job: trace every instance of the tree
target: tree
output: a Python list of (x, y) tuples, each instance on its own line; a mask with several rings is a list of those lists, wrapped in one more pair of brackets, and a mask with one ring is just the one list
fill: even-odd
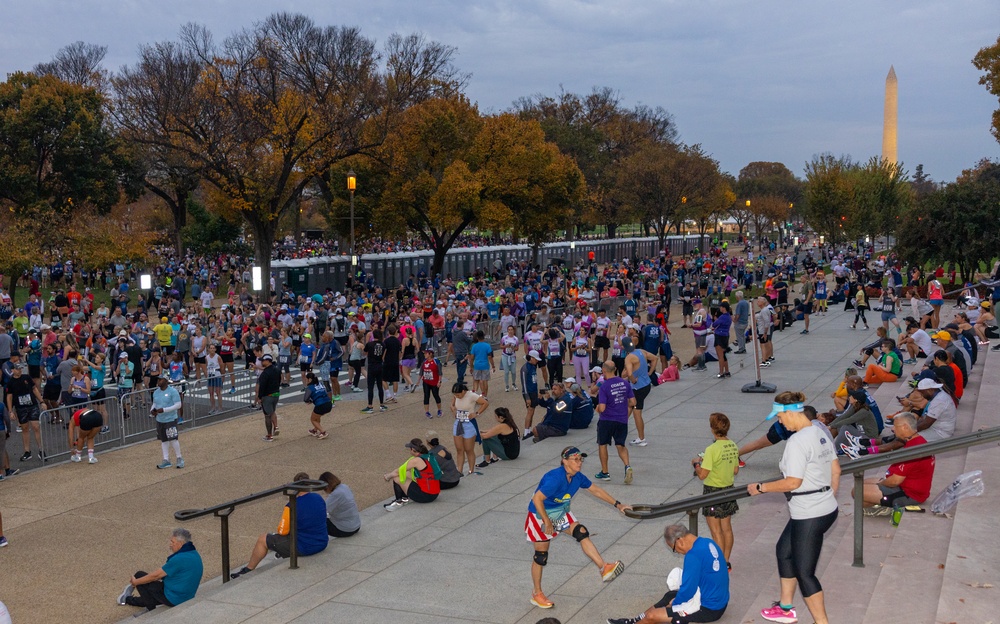
[(249, 255), (251, 250), (237, 251), (238, 241), (241, 231), (240, 221), (231, 219), (226, 216), (210, 212), (204, 205), (192, 198), (188, 198), (185, 210), (190, 216), (193, 222), (184, 226), (180, 233), (183, 239), (184, 246), (199, 254), (212, 254), (224, 252), (239, 255)]
[(915, 201), (920, 201), (938, 188), (938, 184), (932, 180), (929, 176), (924, 173), (923, 164), (918, 164), (915, 169), (914, 175), (911, 186), (915, 194)]
[(404, 114), (400, 128), (384, 145), (389, 171), (375, 220), (398, 233), (409, 229), (425, 240), (435, 253), (431, 273), (440, 273), (446, 254), (461, 233), (474, 222), (480, 229), (514, 230), (516, 236), (527, 238), (535, 251), (556, 229), (567, 226), (572, 207), (582, 200), (584, 189), (582, 174), (570, 158), (561, 154), (554, 144), (546, 142), (539, 122), (519, 118), (511, 114), (482, 117), (476, 107), (460, 94), (445, 98), (437, 98), (414, 106)]
[[(206, 29), (191, 24), (182, 29), (179, 54), (196, 62), (199, 69), (196, 81), (180, 85), (185, 101), (181, 116), (170, 115), (150, 120), (147, 107), (132, 115), (126, 102), (121, 107), (122, 117), (147, 144), (179, 152), (196, 165), (204, 179), (217, 188), (228, 209), (240, 215), (251, 231), (256, 261), (266, 276), (270, 271), (271, 253), (280, 218), (297, 205), (306, 186), (325, 179), (334, 163), (379, 147), (395, 125), (399, 112), (437, 92), (453, 90), (460, 78), (450, 65), (453, 49), (415, 37), (390, 36), (386, 43), (384, 65), (373, 41), (362, 36), (357, 28), (318, 26), (304, 15), (277, 13), (217, 44)], [(159, 97), (155, 82), (145, 81), (143, 64), (122, 73), (130, 82), (129, 93), (142, 103)], [(142, 133), (144, 124), (155, 123), (156, 132)], [(270, 296), (266, 278), (263, 297)]]
[[(739, 224), (743, 221), (754, 224), (755, 234), (759, 243), (762, 243), (763, 231), (770, 231), (768, 223), (780, 219), (783, 223), (790, 211), (786, 208), (791, 204), (800, 203), (803, 191), (803, 184), (784, 164), (776, 162), (755, 161), (748, 164), (741, 170), (734, 190), (738, 199), (730, 213)], [(750, 204), (746, 205), (746, 200), (750, 200)]]
[(56, 214), (67, 214), (72, 208), (91, 207), (106, 212), (120, 200), (122, 175), (126, 167), (122, 152), (105, 119), (103, 98), (95, 89), (66, 82), (50, 75), (40, 76), (17, 72), (0, 85), (0, 201), (12, 205), (17, 213), (27, 218), (45, 213), (45, 207), (52, 208)]
[[(37, 244), (32, 244), (38, 231), (38, 224), (31, 220), (21, 218), (9, 210), (0, 210), (0, 274), (10, 277), (9, 293), (13, 300), (15, 296), (18, 278), (26, 271), (45, 262), (41, 246)], [(5, 287), (1, 282), (0, 288)]]
[(80, 86), (92, 88), (99, 92), (103, 93), (108, 83), (108, 71), (101, 65), (107, 53), (107, 47), (94, 44), (89, 44), (82, 41), (78, 41), (59, 50), (52, 61), (37, 64), (33, 69), (33, 73), (40, 76), (51, 75), (62, 81)]
[(808, 223), (818, 233), (825, 236), (833, 244), (851, 235), (857, 227), (853, 217), (848, 216), (852, 208), (852, 185), (849, 178), (850, 172), (855, 166), (848, 157), (836, 158), (829, 154), (816, 156), (805, 166), (806, 178), (803, 213)]
[(99, 213), (94, 210), (82, 210), (73, 214), (70, 218), (70, 226), (66, 230), (68, 246), (82, 266), (97, 267), (106, 266), (123, 261), (143, 261), (149, 257), (151, 248), (158, 238), (158, 233), (150, 228), (150, 217), (147, 206), (132, 204), (119, 204), (107, 213)]
[(900, 216), (913, 203), (913, 193), (907, 174), (900, 165), (877, 157), (872, 157), (865, 165), (857, 167), (853, 170), (850, 179), (852, 186), (852, 202), (851, 213), (853, 220), (864, 234), (872, 237), (887, 236), (897, 229)]
[[(1000, 36), (992, 46), (984, 47), (977, 53), (972, 62), (975, 67), (984, 73), (979, 80), (979, 84), (985, 86), (988, 92), (1000, 99)], [(991, 133), (1000, 142), (1000, 107), (993, 112)]]
[(580, 224), (605, 225), (609, 238), (614, 238), (618, 225), (638, 220), (638, 215), (630, 211), (620, 192), (620, 166), (623, 160), (647, 144), (671, 143), (676, 140), (677, 132), (673, 119), (664, 109), (639, 105), (630, 109), (624, 107), (617, 92), (607, 87), (596, 88), (586, 96), (561, 91), (556, 97), (538, 95), (514, 101), (514, 110), (523, 118), (537, 120), (543, 129), (547, 140), (556, 143), (561, 151), (575, 159), (587, 182), (587, 197), (577, 217)]

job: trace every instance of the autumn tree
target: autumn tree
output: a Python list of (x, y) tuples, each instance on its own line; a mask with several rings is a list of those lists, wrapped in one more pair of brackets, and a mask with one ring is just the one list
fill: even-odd
[(50, 75), (41, 76), (17, 72), (0, 85), (0, 202), (6, 202), (19, 215), (29, 217), (46, 214), (49, 207), (57, 214), (65, 214), (75, 208), (93, 207), (104, 213), (119, 201), (124, 163), (118, 144), (106, 120), (101, 94), (93, 88), (69, 83)]
[(604, 225), (610, 238), (614, 238), (619, 225), (639, 220), (621, 194), (621, 164), (624, 159), (650, 144), (667, 144), (676, 141), (677, 131), (673, 119), (664, 109), (640, 105), (630, 108), (624, 107), (619, 93), (607, 87), (595, 89), (586, 96), (562, 91), (556, 96), (537, 95), (516, 100), (513, 109), (522, 118), (537, 120), (543, 129), (547, 140), (555, 143), (561, 151), (575, 159), (587, 182), (587, 195), (577, 220), (579, 224)]
[[(456, 75), (450, 64), (452, 49), (415, 37), (389, 37), (383, 58), (373, 40), (363, 37), (357, 28), (321, 27), (301, 14), (277, 13), (217, 44), (206, 29), (192, 25), (183, 27), (178, 54), (195, 62), (200, 70), (195, 81), (179, 89), (185, 99), (181, 114), (151, 119), (149, 106), (132, 115), (128, 100), (120, 104), (122, 123), (128, 125), (140, 142), (183, 154), (217, 190), (224, 208), (240, 215), (252, 234), (256, 261), (266, 276), (270, 271), (271, 252), (281, 217), (298, 204), (305, 188), (327, 175), (332, 164), (381, 145), (402, 110), (441, 89), (452, 89)], [(147, 81), (142, 63), (122, 73), (131, 82), (127, 95), (142, 103), (158, 96), (156, 81)], [(156, 132), (141, 132), (146, 123), (154, 123)], [(271, 295), (265, 278), (263, 297)]]
[(857, 227), (855, 221), (847, 215), (852, 211), (853, 194), (850, 173), (856, 166), (848, 157), (837, 158), (829, 154), (814, 157), (805, 167), (806, 178), (803, 214), (810, 226), (818, 233), (825, 236), (832, 244), (853, 236)]
[[(984, 47), (978, 51), (972, 62), (975, 67), (984, 73), (979, 79), (979, 84), (985, 86), (988, 92), (1000, 99), (1000, 36), (994, 45)], [(991, 132), (996, 139), (1000, 142), (1000, 107), (993, 112)]]
[(51, 61), (37, 64), (33, 69), (33, 73), (40, 76), (49, 75), (62, 81), (84, 87), (89, 87), (103, 93), (108, 85), (109, 73), (102, 64), (107, 52), (107, 47), (99, 45), (77, 41), (59, 50)]
[[(783, 220), (787, 215), (786, 206), (799, 202), (802, 195), (802, 183), (784, 164), (777, 162), (755, 161), (745, 166), (740, 172), (734, 189), (737, 199), (729, 213), (738, 223), (753, 224), (758, 243), (762, 240), (763, 232), (770, 230), (768, 224), (779, 219)], [(750, 204), (746, 205), (746, 200), (750, 200)]]

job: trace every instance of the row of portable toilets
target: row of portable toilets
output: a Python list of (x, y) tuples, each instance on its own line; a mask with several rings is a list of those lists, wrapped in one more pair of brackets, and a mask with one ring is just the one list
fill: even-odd
[[(316, 257), (272, 262), (271, 269), (277, 284), (287, 284), (295, 294), (304, 296), (324, 292), (327, 288), (337, 291), (344, 290), (351, 271), (350, 259), (347, 255)], [(660, 249), (656, 237), (646, 237), (551, 243), (540, 248), (537, 263), (544, 267), (554, 262), (572, 264), (578, 261), (589, 259), (592, 251), (594, 261), (602, 264), (625, 258), (641, 258), (659, 255)], [(471, 275), (478, 269), (492, 271), (513, 261), (531, 261), (532, 251), (528, 245), (505, 245), (473, 248), (453, 248), (446, 255), (441, 274), (458, 279)], [(394, 287), (423, 271), (430, 275), (433, 259), (433, 251), (415, 251), (364, 255), (359, 258), (359, 268), (367, 276), (372, 276), (376, 284), (386, 287)], [(674, 256), (689, 253), (699, 245), (699, 236), (669, 236), (665, 244)]]

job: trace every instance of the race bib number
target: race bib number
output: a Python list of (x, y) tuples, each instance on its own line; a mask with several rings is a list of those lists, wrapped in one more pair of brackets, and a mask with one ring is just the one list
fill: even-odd
[(429, 381), (433, 381), (434, 377), (434, 376), (433, 372), (429, 370), (425, 370), (424, 372), (423, 370), (423, 379)]
[(456, 418), (460, 421), (465, 422), (470, 422), (470, 412), (467, 410), (457, 410)]
[(33, 404), (32, 399), (32, 394), (27, 394), (23, 395), (18, 395), (18, 406), (30, 406)]

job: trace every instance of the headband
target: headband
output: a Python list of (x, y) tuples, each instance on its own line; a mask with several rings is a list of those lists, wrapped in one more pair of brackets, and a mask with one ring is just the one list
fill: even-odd
[(796, 411), (800, 412), (803, 411), (804, 403), (783, 404), (773, 403), (772, 410), (765, 420), (772, 420), (778, 413), (792, 411)]

